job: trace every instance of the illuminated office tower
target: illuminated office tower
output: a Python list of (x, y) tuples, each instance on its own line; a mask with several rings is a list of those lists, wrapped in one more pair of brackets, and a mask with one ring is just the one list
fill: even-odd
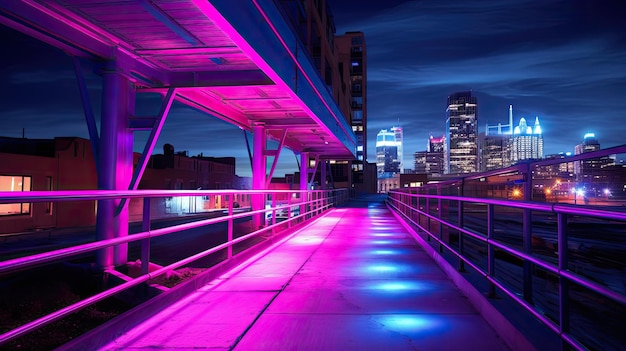
[(390, 177), (396, 174), (400, 173), (400, 163), (398, 159), (398, 144), (396, 141), (394, 132), (384, 129), (377, 134), (376, 145), (376, 156), (377, 174), (378, 178), (383, 178)]
[(441, 177), (444, 173), (444, 157), (446, 145), (445, 138), (444, 136), (434, 137), (431, 135), (429, 138), (427, 153), (426, 158), (426, 170), (428, 175), (432, 177)]
[(511, 161), (513, 164), (522, 160), (535, 159), (543, 159), (543, 137), (541, 128), (539, 122), (538, 117), (536, 117), (533, 127), (527, 125), (526, 119), (522, 117), (520, 120), (519, 125), (514, 128), (511, 138)]
[(444, 172), (445, 136), (437, 137), (433, 137), (432, 134), (429, 138), (426, 151), (414, 152), (414, 167), (415, 173), (421, 173), (426, 174), (430, 178), (443, 176)]
[(477, 139), (478, 135), (477, 118), (477, 99), (471, 95), (471, 92), (461, 92), (455, 93), (449, 96), (446, 112), (446, 151), (444, 155), (444, 174), (455, 174), (470, 173), (478, 171), (478, 154)]
[[(594, 183), (598, 183), (604, 176), (601, 172), (605, 167), (615, 165), (615, 159), (611, 157), (605, 156), (604, 157), (590, 158), (575, 162), (574, 166), (575, 170), (576, 180), (587, 185)], [(586, 133), (582, 143), (575, 146), (575, 155), (596, 151), (601, 149), (599, 141), (596, 138), (594, 133)]]
[(356, 161), (352, 161), (352, 183), (355, 188), (361, 190), (366, 190), (373, 186), (375, 190), (375, 184), (369, 184), (369, 178), (368, 173), (374, 174), (374, 170), (367, 169), (367, 71), (366, 48), (365, 37), (363, 32), (348, 32), (335, 38), (335, 44), (338, 54), (339, 69), (342, 79), (342, 86), (349, 88), (350, 102), (349, 122), (356, 137)]
[(500, 169), (510, 166), (511, 144), (511, 135), (504, 134), (482, 135), (481, 132), (480, 145), (480, 152), (481, 156), (480, 169), (482, 171), (488, 171)]
[(509, 105), (508, 124), (486, 125), (485, 133), (481, 135), (479, 139), (480, 159), (480, 171), (487, 171), (499, 169), (507, 167), (511, 165), (511, 139), (513, 132), (513, 128), (512, 105)]

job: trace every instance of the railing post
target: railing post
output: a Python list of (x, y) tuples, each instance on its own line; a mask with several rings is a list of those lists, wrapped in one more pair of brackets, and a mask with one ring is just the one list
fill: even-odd
[[(494, 204), (488, 204), (487, 211), (487, 234), (488, 268), (488, 276), (493, 279), (495, 276), (495, 252), (493, 244), (492, 246), (492, 241), (494, 238)], [(490, 280), (489, 284), (488, 297), (492, 298), (496, 296), (495, 286)]]
[[(532, 253), (532, 214), (530, 209), (523, 209), (523, 245), (524, 253), (531, 255)], [(531, 304), (533, 300), (532, 291), (533, 268), (533, 264), (529, 261), (525, 260), (523, 266), (523, 298)], [(532, 198), (532, 177), (529, 164), (525, 164), (523, 168), (524, 186), (524, 202), (530, 202)]]
[(427, 230), (428, 238), (430, 241), (431, 231), (431, 220), (429, 216), (430, 214), (430, 199), (429, 197), (425, 197), (425, 203), (426, 201), (425, 209), (425, 213), (427, 214), (426, 218), (427, 222), (426, 228)]
[[(439, 218), (438, 226), (439, 238), (440, 242), (439, 247), (439, 252), (442, 253), (444, 247), (442, 243), (443, 241), (443, 226), (441, 222), (442, 219), (443, 221), (442, 214), (442, 199), (438, 196), (437, 203), (437, 218)], [(437, 186), (437, 195), (441, 197), (441, 188)]]
[[(272, 199), (271, 203), (272, 211), (271, 222), (267, 224), (272, 225), (273, 225), (277, 223), (277, 215), (276, 210), (275, 208), (277, 204), (276, 201), (276, 194), (274, 193), (271, 195)], [(273, 231), (274, 233), (274, 230)]]
[[(233, 216), (234, 200), (234, 194), (232, 194), (234, 193), (228, 194), (228, 217), (229, 215), (228, 224), (228, 237), (227, 239), (229, 243), (232, 242), (234, 234), (234, 222), (232, 216)], [(233, 254), (233, 246), (229, 245), (227, 249), (227, 257), (228, 259), (232, 258)]]
[[(562, 335), (570, 332), (569, 289), (569, 283), (567, 279), (561, 275), (559, 275), (559, 329), (561, 337), (561, 350), (564, 351), (569, 349), (569, 347)], [(558, 264), (559, 272), (561, 272), (568, 269), (568, 249), (567, 224), (567, 215), (562, 213), (557, 213), (558, 235), (557, 239), (558, 245)]]
[[(150, 237), (142, 240), (141, 243), (141, 274), (143, 275), (149, 273), (150, 249)], [(150, 219), (151, 203), (151, 197), (144, 197), (143, 200), (142, 226), (142, 232), (150, 231), (151, 227)]]
[[(459, 228), (463, 228), (464, 226), (464, 202), (459, 200), (458, 203), (458, 208), (457, 219)], [(462, 257), (464, 254), (464, 239), (463, 232), (459, 231), (459, 253)], [(459, 271), (461, 272), (465, 272), (465, 263), (461, 258), (459, 261)]]
[(287, 202), (288, 206), (287, 221), (287, 226), (289, 229), (292, 225), (292, 220), (291, 222), (292, 214), (291, 215), (292, 210), (291, 201), (293, 193), (291, 192), (288, 193), (288, 198)]

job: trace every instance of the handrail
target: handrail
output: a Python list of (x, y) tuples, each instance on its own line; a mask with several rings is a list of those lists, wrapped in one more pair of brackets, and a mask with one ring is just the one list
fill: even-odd
[[(493, 288), (497, 287), (554, 332), (558, 334), (563, 342), (577, 350), (587, 350), (586, 346), (574, 336), (568, 326), (570, 312), (563, 293), (567, 288), (559, 289), (560, 322), (547, 317), (532, 304), (532, 297), (520, 296), (496, 278), (494, 265), (495, 261), (494, 247), (525, 262), (541, 268), (560, 278), (560, 284), (572, 283), (626, 306), (626, 295), (569, 270), (567, 264), (567, 216), (582, 216), (615, 221), (626, 221), (626, 213), (615, 211), (577, 206), (535, 202), (525, 202), (487, 198), (477, 198), (457, 196), (424, 194), (411, 188), (393, 190), (388, 193), (388, 205), (406, 221), (423, 232), (432, 240), (459, 259), (464, 264), (468, 265), (489, 282)], [(559, 262), (557, 264), (533, 255), (525, 248), (521, 250), (506, 243), (495, 239), (492, 235), (495, 206), (522, 209), (525, 213), (522, 233), (531, 233), (529, 226), (533, 225), (525, 215), (533, 211), (555, 214), (558, 219), (556, 223)], [(468, 215), (463, 212), (463, 206), (466, 202), (486, 206), (486, 232), (479, 232), (465, 228), (463, 218)], [(482, 268), (476, 264), (463, 252), (462, 236), (470, 237), (487, 245), (487, 269)], [(441, 200), (458, 203), (458, 224), (449, 222), (443, 215)], [(459, 248), (454, 248), (439, 236), (443, 227), (459, 232)], [(436, 213), (432, 214), (431, 199), (438, 199)], [(437, 223), (438, 233), (431, 232), (430, 227), (433, 222)], [(422, 225), (421, 219), (425, 219), (429, 225)], [(455, 204), (447, 203), (451, 208)], [(525, 270), (524, 279), (528, 276)], [(441, 187), (441, 183), (434, 186)], [(431, 188), (428, 184), (425, 189)]]
[(582, 207), (575, 205), (535, 202), (523, 202), (510, 200), (506, 200), (486, 198), (467, 197), (446, 195), (418, 194), (409, 192), (409, 190), (402, 189), (398, 189), (390, 192), (395, 192), (410, 195), (417, 195), (424, 198), (479, 203), (504, 206), (509, 207), (549, 212), (576, 215), (580, 215), (596, 217), (607, 219), (622, 220), (626, 220), (626, 212), (612, 211), (593, 208)]
[[(221, 250), (232, 247), (236, 244), (268, 231), (273, 231), (286, 223), (289, 228), (294, 221), (307, 221), (317, 217), (332, 207), (347, 200), (348, 196), (347, 188), (330, 190), (200, 190), (196, 191), (184, 190), (148, 190), (126, 191), (92, 190), (13, 192), (0, 192), (0, 203), (64, 201), (145, 198), (184, 196), (239, 195), (255, 195), (272, 196), (280, 194), (289, 194), (287, 204), (278, 204), (274, 201), (270, 208), (257, 209), (240, 213), (234, 213), (232, 203), (228, 207), (228, 213), (223, 216), (139, 232), (131, 235), (82, 244), (0, 262), (0, 276), (5, 274), (27, 269), (112, 246), (118, 245), (179, 232), (185, 230), (223, 222), (227, 222), (231, 233), (234, 219), (269, 213), (273, 214), (271, 224), (236, 238), (229, 237), (228, 241), (175, 262), (151, 272), (146, 272), (121, 284), (41, 317), (0, 335), (0, 346), (100, 301), (145, 282), (155, 277)], [(275, 218), (277, 209), (291, 208), (296, 205), (305, 210), (292, 217), (290, 209), (287, 221), (277, 222)], [(300, 195), (299, 201), (292, 201), (290, 197), (296, 194)], [(150, 221), (150, 211), (144, 213), (144, 220)]]

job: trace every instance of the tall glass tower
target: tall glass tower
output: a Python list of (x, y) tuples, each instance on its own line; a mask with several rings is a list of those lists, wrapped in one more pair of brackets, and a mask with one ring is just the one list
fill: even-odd
[(524, 118), (522, 117), (518, 126), (514, 128), (511, 140), (511, 161), (513, 164), (521, 160), (534, 159), (539, 159), (543, 158), (543, 136), (539, 121), (537, 116), (533, 127), (529, 126)]
[(478, 172), (478, 148), (477, 99), (469, 92), (458, 92), (449, 96), (446, 112), (446, 151), (444, 155), (444, 174), (457, 174)]
[(400, 162), (398, 159), (398, 144), (395, 137), (395, 132), (384, 129), (378, 132), (376, 142), (376, 152), (377, 178), (386, 178), (391, 177), (395, 174), (400, 173)]

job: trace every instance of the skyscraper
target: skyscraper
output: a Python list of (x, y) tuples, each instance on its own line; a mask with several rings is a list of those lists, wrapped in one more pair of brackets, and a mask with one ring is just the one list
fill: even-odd
[(478, 154), (477, 139), (478, 135), (477, 118), (477, 99), (471, 95), (471, 91), (467, 92), (458, 92), (449, 96), (446, 112), (446, 141), (447, 149), (444, 155), (444, 174), (455, 174), (470, 173), (478, 171)]
[(481, 132), (480, 145), (480, 152), (481, 156), (480, 169), (482, 171), (487, 171), (505, 168), (511, 165), (510, 159), (511, 153), (511, 134), (495, 134), (483, 135)]
[(523, 160), (532, 159), (539, 159), (543, 158), (543, 146), (544, 144), (542, 130), (537, 116), (532, 127), (528, 125), (524, 116), (520, 120), (519, 125), (513, 126), (512, 105), (509, 105), (509, 123), (505, 125), (499, 124), (486, 126), (485, 133), (480, 139), (481, 170), (485, 171), (504, 168)]
[[(604, 168), (615, 164), (615, 159), (605, 156), (604, 157), (592, 158), (576, 162), (575, 163), (575, 173), (577, 181), (586, 185), (589, 185), (593, 183), (597, 183), (602, 177), (599, 172)], [(575, 154), (577, 155), (600, 150), (600, 144), (594, 133), (585, 133), (582, 143), (575, 146)]]
[(349, 88), (350, 94), (350, 109), (349, 120), (356, 137), (356, 161), (351, 162), (352, 176), (352, 185), (357, 189), (364, 191), (375, 191), (376, 184), (370, 184), (375, 172), (374, 168), (368, 170), (367, 155), (367, 65), (365, 36), (363, 32), (348, 32), (335, 38), (335, 44), (338, 52), (339, 70), (342, 78), (341, 85)]
[(444, 156), (446, 145), (445, 136), (435, 137), (431, 135), (429, 138), (426, 159), (426, 166), (427, 174), (432, 177), (441, 177), (444, 173)]
[(347, 32), (342, 35), (335, 35), (335, 28), (330, 1), (320, 0), (313, 2), (305, 2), (294, 0), (281, 0), (280, 3), (284, 11), (285, 16), (293, 27), (304, 47), (312, 57), (313, 62), (352, 128), (356, 138), (356, 160), (330, 160), (331, 177), (336, 186), (345, 187), (353, 187), (361, 191), (376, 192), (375, 176), (376, 172), (373, 166), (367, 169), (367, 65), (365, 35), (361, 31)]
[(400, 173), (400, 163), (398, 159), (398, 143), (395, 137), (395, 133), (389, 130), (383, 129), (377, 134), (376, 145), (376, 156), (377, 174), (378, 178), (383, 178), (390, 177), (396, 174)]
[(539, 159), (543, 158), (543, 139), (542, 130), (539, 123), (538, 117), (536, 117), (533, 127), (529, 126), (523, 116), (520, 120), (519, 125), (514, 128), (511, 138), (511, 161), (513, 164), (520, 161), (530, 159)]

